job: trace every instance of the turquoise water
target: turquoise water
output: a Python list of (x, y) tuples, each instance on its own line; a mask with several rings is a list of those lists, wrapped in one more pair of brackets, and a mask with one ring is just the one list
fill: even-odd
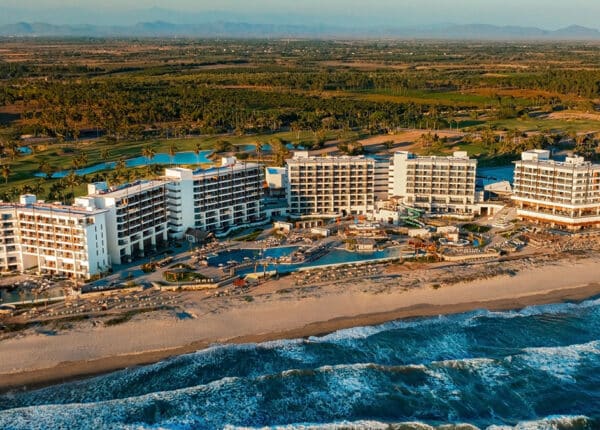
[[(125, 160), (126, 167), (138, 167), (148, 165), (154, 165), (158, 164), (163, 165), (190, 165), (212, 163), (208, 156), (213, 151), (208, 150), (202, 151), (197, 155), (195, 152), (179, 152), (173, 157), (166, 153), (158, 153), (151, 160), (142, 156)], [(115, 162), (106, 162), (76, 170), (75, 173), (81, 176), (96, 173), (105, 170), (114, 169), (117, 163)], [(52, 178), (63, 178), (69, 174), (71, 170), (65, 170), (53, 173)], [(40, 177), (45, 177), (45, 173), (36, 173), (35, 176)]]
[[(290, 273), (299, 269), (341, 264), (349, 264), (375, 260), (383, 260), (391, 258), (398, 258), (402, 255), (400, 249), (396, 248), (389, 248), (384, 250), (371, 252), (363, 252), (359, 253), (335, 249), (318, 259), (307, 263), (293, 264), (270, 264), (265, 267), (260, 266), (260, 270), (272, 271), (276, 271), (280, 273)], [(241, 249), (230, 251), (225, 251), (213, 256), (208, 259), (210, 265), (217, 266), (220, 264), (226, 264), (230, 261), (243, 262), (245, 257), (253, 261), (268, 257), (277, 258), (290, 255), (294, 251), (300, 248), (299, 246), (289, 246), (287, 247), (269, 248), (265, 250), (261, 257), (261, 250), (249, 249)], [(254, 272), (254, 267), (249, 267), (236, 272), (239, 274), (248, 274)]]
[(514, 165), (507, 165), (509, 166), (504, 166), (484, 168), (477, 168), (477, 178), (483, 178), (484, 185), (501, 181), (508, 181), (512, 184), (514, 176)]
[(226, 264), (230, 261), (235, 261), (238, 263), (245, 261), (244, 259), (249, 259), (254, 260), (262, 258), (277, 258), (290, 255), (291, 253), (300, 248), (300, 246), (288, 246), (284, 247), (268, 248), (261, 251), (260, 249), (240, 249), (224, 251), (208, 258), (209, 265), (216, 266), (220, 264)]
[(405, 423), (402, 429), (425, 429), (445, 425), (444, 429), (473, 428), (496, 430), (512, 428), (571, 430), (600, 428), (600, 300), (592, 300), (577, 304), (543, 305), (510, 312), (477, 311), (458, 315), (416, 319), (339, 331), (326, 336), (255, 344), (218, 346), (151, 365), (133, 368), (93, 378), (32, 391), (0, 395), (0, 429), (127, 429), (326, 428), (388, 429), (389, 424)]

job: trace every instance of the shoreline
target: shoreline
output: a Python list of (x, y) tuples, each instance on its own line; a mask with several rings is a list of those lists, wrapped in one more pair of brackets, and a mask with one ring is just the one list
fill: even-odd
[(62, 361), (55, 366), (26, 371), (0, 373), (0, 393), (16, 390), (30, 390), (52, 385), (96, 376), (128, 368), (151, 364), (177, 356), (196, 352), (214, 345), (257, 343), (289, 339), (306, 338), (312, 336), (320, 336), (340, 330), (355, 327), (377, 325), (392, 321), (404, 319), (456, 314), (482, 309), (493, 311), (519, 310), (529, 306), (584, 301), (600, 295), (600, 283), (594, 282), (570, 287), (563, 287), (527, 293), (514, 297), (443, 304), (419, 303), (386, 311), (358, 314), (354, 316), (343, 316), (321, 321), (314, 321), (295, 328), (236, 336), (220, 340), (198, 340), (179, 346), (103, 357), (85, 360)]

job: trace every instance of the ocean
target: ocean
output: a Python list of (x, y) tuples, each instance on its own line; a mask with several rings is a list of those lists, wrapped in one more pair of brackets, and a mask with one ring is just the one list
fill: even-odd
[(326, 336), (255, 344), (217, 346), (154, 364), (27, 392), (14, 392), (0, 396), (0, 429), (249, 429), (260, 428), (303, 429), (510, 429), (600, 429), (600, 298), (576, 304), (561, 304), (530, 307), (520, 311), (499, 312), (479, 311), (456, 315), (398, 321), (381, 325), (342, 330)]

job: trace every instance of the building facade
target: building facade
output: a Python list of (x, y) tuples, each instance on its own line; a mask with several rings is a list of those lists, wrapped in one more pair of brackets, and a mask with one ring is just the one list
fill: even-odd
[(373, 211), (375, 204), (375, 171), (376, 163), (373, 159), (360, 156), (351, 157), (347, 156), (333, 157), (314, 157), (302, 152), (296, 152), (293, 158), (287, 160), (288, 179), (286, 192), (290, 214), (294, 216), (328, 216), (333, 217), (354, 214), (367, 214)]
[(168, 181), (167, 190), (167, 195), (169, 218), (169, 231), (174, 238), (182, 238), (188, 227), (213, 232), (224, 232), (230, 229), (258, 222), (263, 219), (261, 207), (261, 202), (264, 186), (264, 175), (262, 166), (256, 163), (246, 163), (237, 161), (234, 157), (224, 157), (220, 167), (194, 170), (179, 168), (166, 169), (164, 178)]
[(417, 156), (408, 152), (396, 152), (390, 163), (389, 172), (389, 197), (398, 198), (405, 206), (424, 210), (431, 213), (471, 214), (475, 211), (476, 197), (475, 189), (477, 161), (473, 159), (469, 159), (466, 152), (456, 152), (451, 156), (447, 157), (429, 156)]
[(574, 229), (589, 227), (600, 227), (600, 166), (586, 161), (581, 157), (567, 157), (563, 163), (550, 159), (550, 151), (542, 150), (533, 150), (522, 153), (521, 160), (515, 162), (513, 196), (512, 198), (517, 207), (517, 214), (520, 218), (549, 224), (553, 226)]
[(107, 240), (111, 264), (121, 264), (142, 256), (167, 244), (168, 239), (167, 188), (167, 181), (159, 180), (151, 181), (139, 181), (108, 189), (105, 183), (89, 184), (88, 189), (89, 193), (87, 197), (76, 199), (76, 204), (85, 207), (107, 209)]
[(106, 272), (110, 267), (106, 236), (107, 226), (105, 210), (37, 202), (35, 195), (25, 195), (20, 197), (20, 203), (4, 203), (0, 205), (0, 215), (2, 222), (0, 252), (0, 270), (5, 271), (17, 271), (34, 270), (38, 273), (64, 276), (83, 279)]

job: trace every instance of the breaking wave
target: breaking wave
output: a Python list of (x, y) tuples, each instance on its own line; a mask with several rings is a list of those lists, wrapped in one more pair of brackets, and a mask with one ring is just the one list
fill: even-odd
[(27, 392), (13, 392), (0, 396), (0, 429), (92, 428), (115, 429), (194, 429), (217, 428), (242, 429), (465, 429), (547, 429), (568, 430), (600, 428), (600, 299), (578, 304), (545, 305), (512, 312), (478, 311), (459, 315), (392, 322), (377, 326), (343, 330), (321, 337), (254, 344), (217, 346), (150, 365)]

